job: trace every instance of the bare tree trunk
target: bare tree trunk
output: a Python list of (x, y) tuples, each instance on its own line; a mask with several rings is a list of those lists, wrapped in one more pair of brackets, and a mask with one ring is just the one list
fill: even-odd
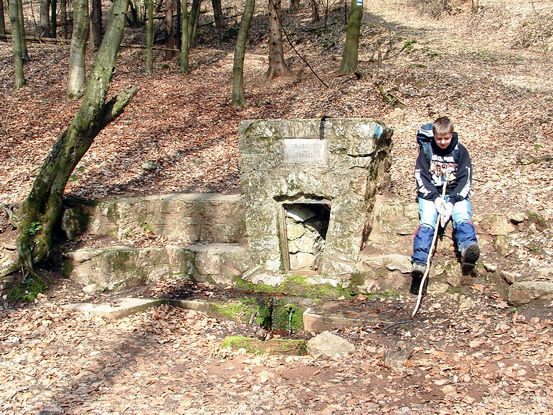
[(193, 0), (189, 17), (188, 29), (189, 31), (189, 48), (193, 48), (195, 45), (195, 39), (197, 27), (199, 19), (200, 12), (201, 0)]
[(52, 37), (55, 38), (57, 37), (57, 0), (51, 0), (51, 20), (50, 25), (51, 29), (50, 32)]
[(67, 92), (68, 99), (79, 99), (83, 94), (85, 85), (86, 67), (85, 69), (86, 51), (86, 47), (89, 30), (89, 9), (87, 0), (73, 0), (73, 30), (70, 51), (69, 68)]
[(15, 88), (18, 89), (26, 85), (23, 71), (23, 52), (21, 47), (22, 43), (21, 37), (22, 37), (19, 15), (19, 11), (21, 0), (10, 0), (9, 5), (10, 22), (12, 35), (15, 78)]
[(67, 0), (61, 0), (60, 3), (60, 17), (61, 33), (61, 37), (64, 39), (68, 39), (68, 32), (67, 11)]
[(340, 68), (339, 72), (341, 75), (354, 72), (357, 68), (358, 62), (358, 55), (360, 32), (363, 9), (362, 3), (359, 5), (356, 0), (352, 0), (346, 35), (346, 39)]
[(6, 33), (6, 29), (4, 17), (4, 4), (3, 0), (0, 0), (0, 35), (5, 35)]
[(100, 48), (102, 41), (103, 32), (102, 21), (102, 4), (101, 0), (91, 0), (91, 13), (90, 20), (91, 38), (91, 42), (94, 50), (98, 50)]
[(255, 0), (246, 0), (245, 9), (242, 18), (236, 44), (233, 67), (233, 82), (232, 105), (237, 109), (244, 107), (245, 103), (243, 80), (243, 66), (244, 62), (247, 39), (250, 26), (252, 20), (255, 7)]
[[(176, 40), (175, 42), (176, 37), (173, 23), (174, 7), (174, 0), (165, 0), (166, 7), (165, 24), (167, 36), (167, 41), (166, 45), (168, 49), (172, 49), (176, 48)], [(165, 50), (165, 59), (168, 60), (172, 59), (176, 54), (171, 50)]]
[(20, 227), (17, 242), (19, 261), (26, 271), (34, 273), (34, 265), (49, 259), (52, 252), (54, 227), (59, 221), (62, 211), (62, 200), (65, 187), (74, 168), (89, 148), (93, 140), (100, 131), (121, 114), (136, 92), (136, 88), (128, 89), (106, 102), (106, 97), (114, 71), (118, 51), (122, 37), (128, 0), (114, 0), (104, 40), (96, 58), (95, 66), (90, 76), (81, 105), (73, 120), (54, 145), (50, 153), (46, 158), (21, 209)]
[(225, 27), (225, 23), (222, 9), (221, 0), (212, 0), (212, 4), (214, 15), (215, 24), (217, 29), (224, 29)]
[(24, 1), (20, 0), (16, 3), (18, 3), (18, 8), (20, 35), (20, 41), (21, 45), (22, 55), (23, 62), (26, 62), (30, 60), (26, 43), (25, 21), (23, 11), (23, 2)]
[(187, 0), (181, 0), (181, 52), (179, 57), (180, 73), (189, 73), (189, 50), (190, 46), (189, 29), (189, 25), (188, 4)]
[(282, 10), (281, 7), (281, 0), (269, 0), (268, 4), (269, 10), (269, 68), (266, 76), (269, 81), (277, 77), (289, 75), (291, 71), (286, 65), (284, 58), (284, 54), (282, 38), (281, 21)]
[(153, 71), (153, 61), (154, 63), (153, 54), (153, 0), (147, 0), (147, 25), (146, 29), (147, 45), (146, 54), (147, 52), (146, 72), (152, 75)]
[(312, 11), (311, 18), (313, 22), (318, 22), (321, 20), (319, 10), (319, 5), (317, 0), (310, 0), (311, 8), (312, 6)]
[(49, 15), (50, 5), (50, 0), (40, 0), (39, 3), (40, 6), (39, 11), (39, 36), (49, 38), (51, 37), (50, 26), (50, 19)]

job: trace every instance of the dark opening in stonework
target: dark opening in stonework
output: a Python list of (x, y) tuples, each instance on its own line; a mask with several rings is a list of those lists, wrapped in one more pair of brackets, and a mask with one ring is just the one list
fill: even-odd
[(285, 228), (284, 237), (285, 260), (289, 270), (304, 271), (315, 271), (319, 269), (320, 261), (325, 245), (330, 216), (330, 206), (318, 203), (306, 203), (290, 204), (286, 203), (282, 205), (283, 207)]

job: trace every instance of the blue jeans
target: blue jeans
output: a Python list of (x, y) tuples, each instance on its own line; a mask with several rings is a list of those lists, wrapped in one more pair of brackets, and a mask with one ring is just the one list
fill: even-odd
[[(418, 199), (419, 209), (419, 227), (414, 237), (412, 263), (426, 264), (429, 255), (438, 215), (434, 202), (420, 198)], [(472, 223), (472, 214), (471, 203), (469, 199), (464, 200), (457, 202), (453, 205), (452, 219), (454, 231), (453, 236), (457, 246), (459, 253), (472, 242), (477, 242), (476, 233), (475, 229)], [(446, 196), (446, 202), (450, 197)]]

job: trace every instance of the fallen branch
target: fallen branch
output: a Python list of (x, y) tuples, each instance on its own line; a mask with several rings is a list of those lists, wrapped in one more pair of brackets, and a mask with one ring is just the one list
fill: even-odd
[(378, 89), (380, 93), (387, 103), (388, 102), (391, 106), (395, 107), (397, 106), (404, 107), (406, 106), (401, 100), (391, 93), (386, 91), (382, 86), (378, 86)]

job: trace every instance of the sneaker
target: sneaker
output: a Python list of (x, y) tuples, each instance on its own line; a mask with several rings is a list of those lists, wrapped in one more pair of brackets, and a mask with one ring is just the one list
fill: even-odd
[[(410, 288), (410, 293), (417, 295), (419, 294), (419, 290), (422, 279), (426, 271), (426, 265), (424, 264), (413, 263), (413, 268), (412, 266), (411, 274), (412, 280)], [(423, 289), (423, 294), (426, 294), (426, 289), (427, 283)]]
[(477, 261), (480, 255), (480, 250), (478, 244), (475, 242), (471, 242), (468, 246), (463, 249), (461, 255), (462, 266), (462, 270), (463, 274), (470, 274), (474, 269)]

